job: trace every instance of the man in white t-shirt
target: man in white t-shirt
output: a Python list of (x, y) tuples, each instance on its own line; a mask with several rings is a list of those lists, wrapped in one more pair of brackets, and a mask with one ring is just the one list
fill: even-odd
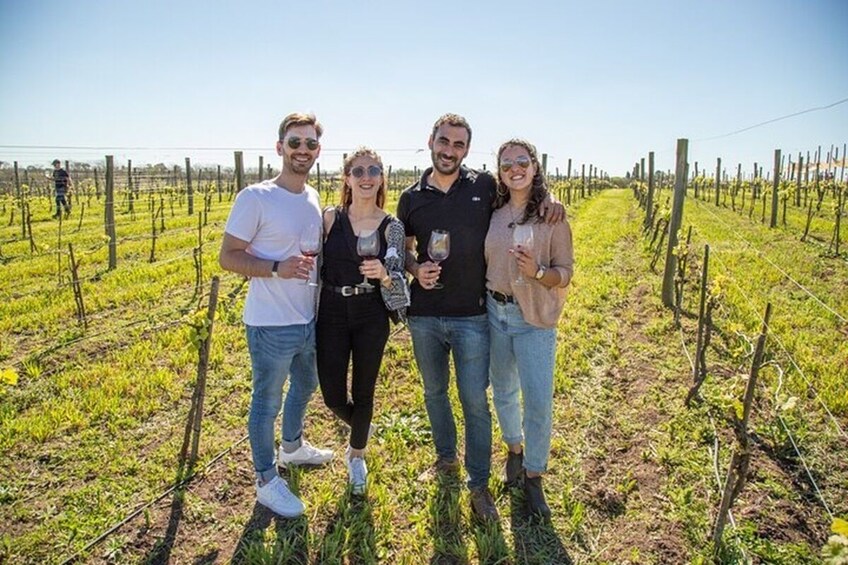
[[(306, 183), (308, 173), (320, 153), (321, 125), (312, 114), (292, 113), (280, 123), (276, 150), (283, 160), (282, 172), (275, 178), (246, 187), (238, 193), (227, 222), (218, 261), (223, 269), (251, 277), (243, 315), (251, 359), (253, 388), (248, 425), (254, 467), (257, 475), (256, 485), (258, 502), (284, 517), (298, 517), (304, 512), (304, 505), (289, 489), (286, 481), (278, 475), (277, 465), (322, 464), (332, 459), (332, 451), (314, 448), (302, 437), (304, 416), (310, 397), (318, 386), (315, 343), (315, 323), (316, 287), (308, 283), (317, 278), (314, 259), (300, 252), (300, 235), (308, 227), (321, 225), (321, 213), (318, 193)], [(275, 454), (275, 420), (281, 409), (283, 387), (289, 374), (291, 379), (283, 410), (281, 446)]]

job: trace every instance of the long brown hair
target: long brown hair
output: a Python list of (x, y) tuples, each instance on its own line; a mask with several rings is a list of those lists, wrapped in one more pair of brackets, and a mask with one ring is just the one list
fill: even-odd
[(343, 163), (343, 182), (341, 200), (341, 207), (347, 210), (352, 203), (352, 187), (347, 183), (347, 178), (351, 173), (354, 160), (363, 156), (371, 158), (377, 162), (382, 170), (380, 177), (380, 186), (376, 198), (376, 205), (382, 209), (386, 200), (387, 180), (386, 175), (381, 158), (374, 150), (367, 147), (359, 147), (351, 154), (347, 156)]
[(497, 154), (497, 195), (495, 201), (495, 209), (500, 208), (509, 202), (510, 194), (508, 189), (501, 179), (500, 162), (502, 153), (510, 146), (516, 146), (524, 148), (528, 153), (535, 170), (528, 199), (523, 216), (517, 223), (523, 224), (529, 222), (540, 223), (543, 219), (540, 213), (540, 206), (549, 193), (542, 169), (539, 162), (536, 147), (527, 141), (519, 138), (513, 138), (503, 143), (500, 147)]

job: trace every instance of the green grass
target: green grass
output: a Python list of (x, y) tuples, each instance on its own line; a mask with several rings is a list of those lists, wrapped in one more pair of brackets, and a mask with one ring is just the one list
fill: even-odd
[[(712, 469), (713, 430), (708, 415), (717, 419), (722, 474), (729, 458), (730, 430), (723, 417), (742, 384), (718, 369), (705, 386), (706, 405), (692, 410), (682, 408), (691, 373), (670, 314), (659, 303), (659, 277), (649, 271), (650, 255), (640, 234), (641, 213), (628, 190), (609, 190), (570, 207), (577, 259), (576, 276), (559, 329), (551, 461), (544, 485), (555, 516), (548, 526), (526, 519), (521, 492), (502, 492), (499, 478), (506, 454), (495, 429), (492, 485), (502, 520), (495, 526), (472, 521), (462, 479), (438, 479), (427, 472), (435, 458), (421, 388), (406, 330), (394, 335), (388, 344), (376, 396), (375, 422), (380, 430), (369, 449), (370, 486), (364, 501), (350, 495), (341, 458), (347, 431), (314, 398), (306, 426), (312, 443), (336, 448), (337, 459), (325, 468), (287, 471), (288, 480), (308, 505), (307, 513), (297, 521), (276, 520), (254, 505), (248, 447), (241, 443), (182, 490), (158, 503), (84, 556), (89, 562), (150, 563), (167, 554), (173, 562), (313, 563), (382, 562), (413, 563), (639, 563), (706, 562), (709, 531), (719, 496)], [(175, 195), (173, 217), (166, 192), (166, 229), (157, 243), (157, 261), (149, 263), (150, 212), (138, 202), (135, 221), (124, 211), (118, 214), (118, 269), (107, 272), (101, 212), (93, 198), (78, 232), (76, 215), (63, 225), (62, 242), (71, 241), (82, 258), (81, 274), (90, 323), (86, 332), (77, 326), (66, 266), (58, 273), (58, 231), (47, 198), (33, 201), (33, 232), (40, 249), (32, 255), (18, 225), (0, 227), (3, 261), (0, 265), (0, 361), (18, 372), (19, 383), (0, 387), (0, 443), (6, 464), (0, 467), (1, 560), (29, 563), (60, 562), (173, 483), (196, 370), (196, 353), (189, 345), (189, 322), (198, 306), (191, 249), (197, 245), (197, 218), (188, 216)], [(775, 302), (774, 332), (805, 371), (810, 371), (823, 402), (845, 423), (844, 346), (832, 321), (807, 300), (800, 300), (758, 255), (741, 249), (736, 237), (742, 235), (838, 311), (846, 311), (846, 267), (818, 255), (784, 230), (771, 231), (731, 211), (717, 210), (728, 227), (712, 219), (704, 204), (687, 204), (686, 222), (697, 225), (696, 245), (711, 241), (727, 276), (737, 281), (741, 290), (729, 288), (720, 324), (752, 336), (758, 329), (756, 313), (767, 299)], [(780, 393), (775, 394), (775, 373), (765, 373), (753, 426), (774, 457), (765, 459), (734, 509), (739, 526), (726, 534), (726, 563), (754, 555), (770, 562), (814, 562), (829, 525), (809, 493), (773, 417), (776, 397), (797, 396), (797, 407), (780, 412), (804, 446), (838, 512), (844, 514), (845, 461), (838, 461), (838, 441), (802, 379), (787, 370)], [(221, 273), (214, 260), (230, 201), (214, 199), (203, 234), (204, 292), (211, 274), (222, 275), (220, 307), (213, 334), (199, 467), (244, 436), (250, 391), (249, 363), (240, 318), (243, 294), (228, 299), (240, 278)], [(812, 528), (810, 535), (780, 536), (778, 527), (789, 516)], [(744, 356), (717, 352), (710, 363), (717, 368), (741, 366)], [(685, 320), (684, 334), (692, 341), (691, 321)], [(785, 353), (770, 354), (785, 365)], [(178, 525), (169, 537), (169, 518)]]

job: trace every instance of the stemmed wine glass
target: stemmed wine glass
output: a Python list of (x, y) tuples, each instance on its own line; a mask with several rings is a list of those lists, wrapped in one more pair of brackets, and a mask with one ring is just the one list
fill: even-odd
[[(368, 232), (363, 232), (358, 236), (357, 243), (357, 253), (364, 260), (370, 260), (378, 257), (380, 249), (380, 241), (378, 232), (375, 230)], [(366, 289), (371, 289), (375, 288), (372, 284), (367, 281), (367, 276), (363, 275), (363, 282), (356, 285), (356, 287)]]
[[(450, 251), (450, 235), (448, 231), (444, 230), (432, 230), (428, 245), (428, 255), (431, 261), (437, 265), (449, 257)], [(432, 288), (435, 289), (441, 289), (445, 287), (442, 283), (436, 282)]]
[[(532, 250), (534, 241), (533, 228), (531, 224), (516, 224), (513, 233), (513, 243), (515, 247), (520, 247), (525, 250)], [(519, 272), (518, 277), (514, 281), (515, 284), (522, 285), (528, 283), (527, 282), (519, 266)]]
[[(314, 223), (309, 225), (300, 233), (299, 244), (302, 255), (309, 257), (315, 257), (319, 254), (321, 246), (321, 229), (319, 225)], [(318, 286), (318, 284), (311, 281), (311, 277), (304, 281), (303, 285)]]

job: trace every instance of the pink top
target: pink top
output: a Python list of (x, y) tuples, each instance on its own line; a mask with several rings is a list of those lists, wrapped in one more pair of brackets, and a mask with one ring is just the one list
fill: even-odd
[(508, 203), (493, 213), (485, 242), (485, 255), (487, 266), (487, 289), (514, 296), (526, 322), (537, 327), (555, 328), (563, 309), (566, 296), (566, 288), (573, 276), (573, 250), (571, 230), (567, 218), (558, 224), (533, 223), (534, 253), (539, 264), (559, 272), (563, 282), (557, 287), (549, 288), (529, 277), (526, 284), (516, 284), (512, 281), (518, 276), (517, 263), (509, 251), (513, 247), (512, 234), (514, 229), (508, 226), (517, 218), (522, 218), (523, 212), (510, 211)]

